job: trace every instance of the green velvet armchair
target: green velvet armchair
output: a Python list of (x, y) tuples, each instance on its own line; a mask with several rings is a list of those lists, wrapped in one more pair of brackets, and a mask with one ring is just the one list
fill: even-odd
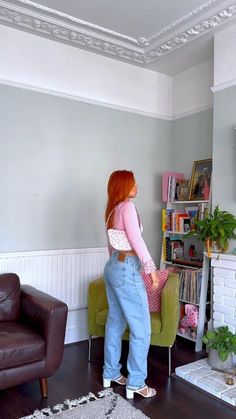
[[(179, 276), (175, 273), (169, 273), (168, 279), (161, 293), (161, 312), (151, 312), (151, 345), (154, 345), (164, 347), (168, 347), (169, 363), (169, 368), (168, 373), (171, 374), (171, 349), (176, 337), (176, 335), (179, 319)], [(100, 278), (90, 283), (88, 295), (88, 322), (89, 344), (89, 362), (90, 360), (91, 352), (92, 336), (99, 336), (104, 337), (105, 333), (105, 327), (108, 310), (108, 306), (103, 278)], [(129, 340), (129, 332), (127, 328), (122, 339)]]

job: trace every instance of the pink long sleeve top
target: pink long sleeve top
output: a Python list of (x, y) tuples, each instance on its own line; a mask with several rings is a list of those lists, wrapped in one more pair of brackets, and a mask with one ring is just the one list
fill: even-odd
[(154, 262), (151, 257), (144, 241), (141, 234), (142, 232), (142, 227), (135, 207), (133, 203), (129, 201), (125, 201), (117, 205), (115, 209), (114, 215), (113, 228), (116, 229), (125, 231), (129, 241), (130, 245), (140, 259), (143, 268), (146, 274), (153, 272), (157, 269)]

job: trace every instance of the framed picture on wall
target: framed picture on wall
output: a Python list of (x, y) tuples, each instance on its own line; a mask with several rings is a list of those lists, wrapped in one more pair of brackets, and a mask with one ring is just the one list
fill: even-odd
[(192, 174), (190, 184), (190, 190), (189, 199), (192, 200), (207, 200), (209, 199), (210, 191), (211, 180), (212, 168), (212, 159), (205, 159), (207, 160), (203, 160), (195, 161), (193, 163)]

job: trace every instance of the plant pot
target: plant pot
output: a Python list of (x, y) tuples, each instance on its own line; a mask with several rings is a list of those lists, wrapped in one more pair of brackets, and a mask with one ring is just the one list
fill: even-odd
[(224, 250), (220, 245), (218, 241), (210, 241), (210, 244), (211, 252), (216, 253), (223, 253), (224, 251)]
[(180, 200), (187, 200), (189, 196), (189, 186), (184, 184), (181, 184), (177, 186), (177, 199)]
[(214, 253), (223, 253), (225, 251), (220, 245), (218, 241), (213, 241), (209, 239), (206, 239), (205, 244), (206, 249), (208, 257), (211, 257), (211, 254)]
[(229, 354), (227, 359), (223, 362), (220, 360), (217, 351), (214, 349), (209, 349), (209, 352), (207, 360), (208, 364), (212, 367), (212, 369), (220, 371), (224, 371), (232, 368), (233, 366), (233, 358), (232, 354)]

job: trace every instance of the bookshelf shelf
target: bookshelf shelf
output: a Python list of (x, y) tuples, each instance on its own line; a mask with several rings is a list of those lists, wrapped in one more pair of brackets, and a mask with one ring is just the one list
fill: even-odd
[(202, 242), (198, 240), (197, 235), (193, 235), (185, 237), (188, 232), (194, 229), (194, 223), (196, 219), (202, 219), (209, 206), (209, 200), (196, 200), (192, 201), (188, 200), (180, 201), (168, 201), (162, 212), (162, 227), (163, 233), (162, 254), (160, 267), (163, 269), (170, 267), (175, 267), (180, 273), (180, 296), (179, 300), (181, 316), (185, 316), (185, 304), (192, 304), (198, 308), (198, 323), (194, 334), (187, 329), (183, 333), (178, 330), (177, 335), (189, 340), (195, 342), (195, 352), (201, 351), (202, 347), (202, 337), (205, 331), (206, 315), (206, 310), (211, 304), (207, 301), (209, 277), (209, 261), (204, 254), (204, 247)]
[(192, 204), (207, 203), (210, 201), (208, 200), (186, 200), (182, 201), (178, 200), (173, 200), (175, 201), (170, 201), (167, 203), (172, 204)]
[(200, 270), (203, 268), (200, 268), (192, 266), (180, 264), (172, 262), (167, 261), (163, 261), (161, 262), (165, 265), (175, 266), (180, 268), (187, 269), (185, 268), (196, 270)]
[[(180, 298), (179, 301), (186, 304), (192, 304), (198, 306), (201, 304), (193, 302), (185, 300), (184, 300)], [(209, 305), (210, 303), (210, 301), (207, 301), (206, 304)]]
[[(173, 235), (187, 235), (188, 233), (189, 232), (174, 231), (170, 231), (168, 230), (165, 232)], [(196, 235), (195, 233), (194, 235)]]

